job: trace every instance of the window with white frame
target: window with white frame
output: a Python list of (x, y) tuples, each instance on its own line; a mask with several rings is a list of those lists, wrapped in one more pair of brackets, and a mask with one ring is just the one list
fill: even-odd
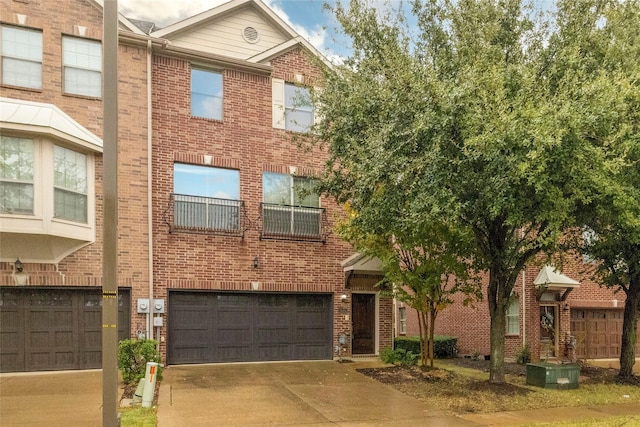
[(43, 54), (42, 31), (35, 30), (3, 25), (0, 36), (2, 40), (1, 45), (1, 52), (2, 84), (37, 89), (42, 89), (42, 62)]
[(87, 155), (56, 145), (54, 148), (54, 217), (57, 218), (83, 223), (87, 223), (87, 193), (88, 189), (87, 182)]
[(63, 56), (64, 92), (68, 94), (80, 95), (99, 98), (102, 94), (102, 47), (100, 42), (76, 37), (64, 36), (62, 40)]
[(309, 132), (317, 119), (314, 106), (312, 102), (310, 89), (305, 87), (286, 82), (280, 79), (272, 79), (272, 101), (273, 127), (303, 133)]
[(399, 307), (399, 334), (406, 335), (407, 331), (407, 320), (406, 307)]
[(0, 140), (0, 213), (18, 215), (34, 215), (34, 170), (35, 158), (34, 143), (31, 139), (2, 136)]
[(285, 129), (297, 132), (308, 132), (314, 121), (314, 110), (312, 105), (310, 92), (308, 88), (298, 86), (289, 83), (285, 83)]
[[(71, 149), (53, 144), (50, 140), (42, 138), (30, 139), (3, 135), (0, 140), (0, 214), (11, 215), (34, 215), (65, 220), (84, 224), (88, 223), (88, 209), (89, 187), (94, 185), (89, 179), (93, 177), (93, 168), (89, 163), (88, 155)], [(36, 200), (48, 201), (44, 207), (40, 202), (36, 208)], [(35, 178), (38, 170), (39, 178)]]
[(520, 331), (519, 326), (520, 328), (519, 305), (519, 301), (516, 297), (510, 304), (507, 309), (506, 316), (506, 335), (519, 335)]
[(309, 178), (269, 172), (263, 172), (263, 233), (269, 235), (289, 235), (305, 237), (319, 237), (321, 233), (320, 225), (321, 211), (319, 204), (319, 196), (315, 190), (315, 182)]
[(223, 120), (223, 82), (222, 73), (200, 69), (191, 68), (191, 115), (195, 117), (199, 117), (219, 120)]
[(238, 170), (226, 169), (214, 167), (175, 163), (174, 168), (174, 226), (186, 228), (231, 231), (239, 231), (240, 223), (240, 178)]

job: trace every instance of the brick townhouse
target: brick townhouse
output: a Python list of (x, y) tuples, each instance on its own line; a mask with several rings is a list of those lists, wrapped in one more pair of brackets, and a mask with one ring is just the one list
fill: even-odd
[[(96, 368), (101, 364), (102, 177), (105, 172), (102, 167), (102, 6), (94, 1), (1, 0), (0, 31), (0, 309), (0, 371), (21, 371)], [(141, 320), (132, 311), (130, 303), (147, 292), (149, 276), (148, 164), (147, 160), (146, 43), (142, 33), (124, 19), (121, 24), (123, 31), (119, 51), (121, 63), (119, 93), (120, 124), (119, 295), (119, 336), (127, 338)]]
[(167, 301), (166, 323), (157, 331), (169, 364), (238, 361), (332, 359), (337, 345), (348, 354), (354, 353), (371, 355), (391, 344), (392, 308), (391, 299), (380, 298), (374, 284), (379, 280), (348, 260), (354, 251), (330, 229), (343, 210), (332, 200), (314, 193), (312, 180), (321, 173), (325, 157), (318, 147), (308, 150), (297, 146), (317, 118), (309, 101), (310, 88), (321, 85), (320, 67), (327, 66), (321, 54), (260, 1), (236, 0), (151, 33), (152, 37), (166, 40), (164, 48), (153, 52), (153, 187), (154, 297)]
[[(569, 257), (561, 270), (549, 265), (542, 266), (531, 263), (519, 276), (514, 287), (514, 292), (517, 296), (508, 309), (505, 336), (505, 356), (514, 358), (526, 343), (534, 360), (611, 359), (618, 359), (620, 354), (624, 305), (626, 298), (624, 292), (601, 287), (591, 279), (592, 261), (581, 257)], [(453, 299), (457, 302), (441, 311), (436, 322), (436, 334), (457, 336), (459, 353), (463, 355), (477, 354), (483, 357), (490, 354), (490, 318), (486, 299), (487, 275), (483, 279), (483, 300), (469, 306), (464, 306), (460, 295)], [(414, 336), (419, 335), (417, 315), (414, 310), (399, 301), (395, 309), (396, 315), (395, 326), (397, 335)], [(640, 340), (637, 340), (636, 354), (640, 354)]]
[[(235, 361), (330, 359), (339, 354), (372, 355), (392, 343), (392, 302), (373, 287), (381, 276), (330, 230), (342, 211), (332, 200), (313, 193), (313, 179), (323, 169), (323, 154), (319, 149), (305, 150), (297, 145), (315, 119), (313, 107), (305, 100), (311, 87), (321, 84), (318, 66), (327, 66), (320, 54), (259, 0), (236, 0), (164, 28), (120, 16), (119, 93), (119, 337), (149, 337), (159, 339), (164, 360), (169, 364)], [(90, 0), (0, 0), (1, 135), (0, 160), (0, 372), (94, 368), (101, 366), (102, 175), (102, 111), (102, 2)]]

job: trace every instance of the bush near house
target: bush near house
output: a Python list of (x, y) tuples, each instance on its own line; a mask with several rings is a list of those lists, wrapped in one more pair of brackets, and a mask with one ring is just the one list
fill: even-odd
[[(457, 338), (450, 336), (434, 336), (434, 357), (438, 359), (451, 358), (456, 356), (457, 352)], [(398, 337), (394, 338), (394, 349), (402, 349), (413, 352), (415, 354), (420, 354), (420, 342), (418, 336), (414, 336), (410, 337)]]
[[(145, 377), (146, 365), (147, 362), (156, 362), (160, 364), (161, 360), (161, 356), (157, 348), (157, 340), (139, 339), (128, 339), (120, 341), (118, 348), (118, 367), (122, 375), (123, 381), (127, 384), (137, 384), (139, 380)], [(162, 370), (159, 364), (157, 375), (157, 381), (162, 380)]]

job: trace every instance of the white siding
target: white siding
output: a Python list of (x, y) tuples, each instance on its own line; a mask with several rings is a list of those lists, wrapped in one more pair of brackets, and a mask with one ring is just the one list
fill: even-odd
[[(187, 33), (177, 35), (175, 39), (170, 40), (176, 46), (214, 54), (222, 55), (239, 59), (246, 59), (276, 46), (290, 39), (278, 31), (252, 8), (246, 8), (238, 12), (207, 24)], [(248, 26), (255, 28), (259, 34), (259, 42), (251, 44), (243, 39), (243, 30)]]

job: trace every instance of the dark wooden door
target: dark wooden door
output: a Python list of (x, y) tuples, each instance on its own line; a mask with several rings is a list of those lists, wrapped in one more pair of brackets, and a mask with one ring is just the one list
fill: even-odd
[[(101, 368), (101, 345), (102, 323), (101, 294), (99, 289), (41, 289), (35, 288), (25, 289), (5, 288), (0, 290), (0, 371), (7, 372)], [(130, 329), (130, 299), (128, 290), (120, 290), (119, 295), (119, 316), (118, 321), (119, 339), (128, 338)]]
[(331, 300), (330, 295), (306, 294), (275, 294), (180, 292), (175, 291), (169, 294), (168, 331), (168, 352), (167, 359), (169, 364), (281, 360), (307, 360), (330, 359), (332, 355), (331, 339), (332, 335)]
[(352, 315), (353, 333), (352, 350), (353, 354), (375, 354), (375, 294), (360, 294), (354, 293), (352, 296)]

